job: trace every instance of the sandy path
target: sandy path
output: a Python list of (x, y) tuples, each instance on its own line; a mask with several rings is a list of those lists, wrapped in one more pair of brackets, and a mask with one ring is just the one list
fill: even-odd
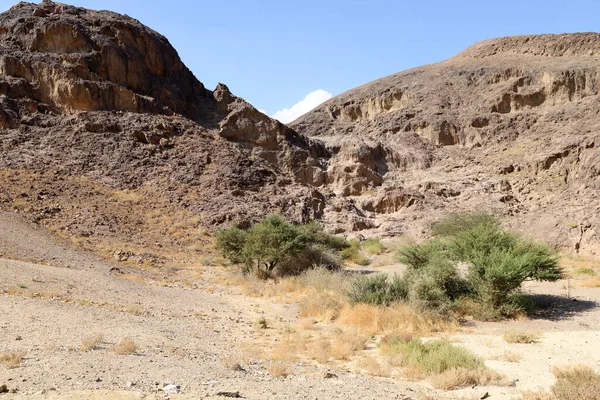
[[(164, 398), (160, 389), (166, 382), (181, 385), (182, 398), (214, 397), (220, 391), (240, 392), (246, 399), (380, 399), (417, 399), (417, 391), (429, 391), (420, 384), (366, 377), (335, 369), (336, 378), (326, 380), (322, 375), (330, 368), (302, 363), (289, 364), (293, 374), (286, 378), (272, 378), (261, 363), (251, 360), (242, 363), (246, 371), (232, 371), (224, 360), (245, 360), (240, 350), (243, 343), (258, 343), (275, 332), (257, 330), (253, 322), (267, 314), (275, 326), (296, 324), (297, 307), (218, 291), (211, 293), (201, 290), (207, 285), (200, 281), (194, 290), (180, 285), (160, 286), (129, 281), (109, 271), (113, 265), (54, 241), (42, 231), (12, 215), (0, 214), (0, 252), (11, 256), (28, 255), (32, 258), (47, 260), (48, 266), (0, 258), (0, 334), (0, 352), (27, 352), (21, 367), (9, 369), (0, 364), (0, 383), (19, 391), (2, 398), (37, 398), (41, 399), (68, 398)], [(111, 349), (125, 337), (131, 337), (140, 348), (137, 355), (118, 355)], [(101, 333), (105, 339), (98, 350), (86, 351), (79, 349), (82, 337)]]

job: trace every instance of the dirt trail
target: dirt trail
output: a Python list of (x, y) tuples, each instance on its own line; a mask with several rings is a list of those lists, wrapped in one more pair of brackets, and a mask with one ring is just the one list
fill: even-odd
[[(363, 399), (370, 398), (415, 399), (418, 391), (429, 391), (420, 384), (364, 377), (340, 370), (334, 370), (336, 378), (326, 379), (322, 376), (329, 368), (303, 363), (292, 363), (293, 374), (286, 378), (272, 378), (259, 362), (245, 359), (241, 352), (241, 343), (257, 341), (275, 332), (256, 330), (254, 322), (266, 314), (273, 320), (273, 329), (280, 325), (295, 325), (297, 311), (294, 306), (220, 292), (208, 293), (200, 281), (196, 289), (174, 284), (162, 286), (129, 281), (110, 271), (113, 265), (54, 241), (51, 236), (12, 215), (0, 214), (0, 252), (12, 256), (24, 255), (47, 260), (49, 266), (0, 258), (0, 333), (0, 352), (26, 352), (23, 364), (13, 370), (0, 365), (0, 383), (19, 391), (2, 398), (66, 399), (71, 398), (163, 398), (162, 387), (169, 382), (181, 386), (181, 398), (213, 397), (219, 392), (238, 392), (248, 399), (338, 399)], [(137, 355), (118, 355), (111, 349), (126, 337), (131, 337), (140, 348)], [(81, 339), (92, 334), (102, 334), (104, 339), (96, 351), (80, 350)], [(232, 371), (226, 360), (239, 360), (246, 371)]]

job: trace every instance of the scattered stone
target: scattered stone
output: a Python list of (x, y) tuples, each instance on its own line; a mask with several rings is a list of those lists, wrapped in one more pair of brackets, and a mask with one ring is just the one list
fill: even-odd
[(180, 386), (172, 384), (170, 384), (163, 387), (162, 390), (166, 394), (175, 394), (179, 393), (180, 389)]
[(216, 396), (231, 398), (245, 398), (245, 397), (241, 395), (239, 391), (235, 392), (221, 391), (216, 394)]
[(333, 373), (329, 372), (325, 372), (323, 376), (323, 378), (327, 379), (336, 378), (337, 378), (337, 375)]
[(4, 385), (0, 385), (0, 393), (8, 393), (9, 391), (7, 385), (3, 384)]

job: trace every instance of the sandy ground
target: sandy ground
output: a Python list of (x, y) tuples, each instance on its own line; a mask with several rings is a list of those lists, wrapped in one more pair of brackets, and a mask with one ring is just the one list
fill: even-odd
[[(275, 378), (266, 371), (266, 362), (243, 353), (249, 343), (255, 345), (254, 354), (266, 352), (260, 344), (277, 339), (277, 332), (286, 326), (298, 326), (296, 305), (237, 295), (197, 275), (188, 275), (181, 282), (137, 279), (121, 266), (121, 272), (112, 270), (116, 265), (57, 242), (43, 231), (11, 214), (3, 213), (0, 217), (0, 352), (27, 352), (19, 368), (9, 369), (0, 364), (0, 384), (18, 392), (0, 396), (7, 399), (25, 398), (48, 399), (225, 398), (222, 392), (237, 393), (248, 399), (418, 399), (422, 394), (435, 398), (479, 398), (487, 392), (494, 399), (514, 398), (523, 390), (547, 388), (554, 383), (551, 367), (582, 363), (600, 370), (600, 293), (600, 289), (583, 288), (574, 283), (569, 300), (563, 282), (526, 285), (528, 290), (550, 305), (533, 318), (499, 323), (469, 322), (448, 338), (457, 345), (466, 347), (484, 358), (489, 367), (509, 377), (516, 384), (506, 387), (478, 387), (446, 392), (435, 392), (428, 383), (376, 377), (351, 372), (346, 368), (307, 362), (289, 362), (290, 376)], [(533, 344), (507, 344), (501, 336), (509, 329), (541, 332), (540, 340)], [(135, 355), (118, 355), (112, 349), (128, 336), (140, 347)], [(103, 340), (97, 350), (85, 351), (79, 348), (83, 337), (101, 333)], [(161, 389), (168, 384), (180, 385), (180, 395), (165, 395)], [(256, 321), (265, 315), (270, 319), (270, 329), (257, 329)], [(377, 269), (396, 273), (402, 266), (392, 265)], [(506, 353), (519, 355), (520, 360), (511, 362), (504, 360)], [(241, 363), (242, 370), (231, 370), (232, 361)], [(205, 276), (220, 272), (204, 271)], [(335, 375), (325, 379), (326, 371)]]

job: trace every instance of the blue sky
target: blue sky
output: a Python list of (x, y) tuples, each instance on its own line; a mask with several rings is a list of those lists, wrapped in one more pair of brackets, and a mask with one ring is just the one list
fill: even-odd
[[(95, 9), (109, 9), (132, 16), (168, 37), (186, 64), (209, 89), (222, 81), (235, 93), (271, 115), (285, 108), (290, 108), (310, 93), (318, 90), (311, 102), (323, 101), (329, 93), (335, 95), (375, 79), (413, 67), (446, 59), (472, 44), (483, 39), (501, 36), (534, 33), (557, 33), (599, 30), (600, 2), (596, 0), (580, 1), (530, 0), (495, 2), (469, 0), (465, 1), (336, 0), (304, 1), (282, 0), (73, 0), (73, 4)], [(17, 2), (0, 0), (0, 7), (5, 9)]]

